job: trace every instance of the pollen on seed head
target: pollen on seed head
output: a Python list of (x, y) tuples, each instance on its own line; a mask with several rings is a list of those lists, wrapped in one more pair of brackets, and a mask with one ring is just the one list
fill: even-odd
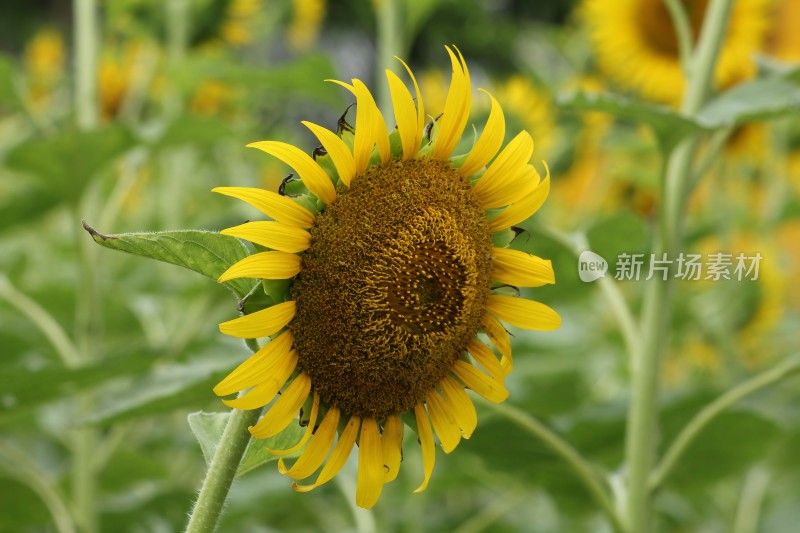
[(309, 250), (302, 256), (303, 268), (292, 289), (298, 312), (289, 326), (294, 332), (300, 370), (309, 374), (322, 399), (350, 414), (380, 418), (410, 409), (441, 382), (479, 329), (491, 281), (491, 237), (485, 215), (473, 197), (471, 185), (447, 162), (426, 160), (395, 161), (371, 169), (355, 179), (317, 219)]

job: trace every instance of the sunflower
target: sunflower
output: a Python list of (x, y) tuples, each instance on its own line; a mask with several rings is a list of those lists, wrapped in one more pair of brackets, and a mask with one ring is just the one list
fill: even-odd
[(534, 143), (527, 132), (521, 132), (500, 152), (506, 130), (502, 109), (490, 94), (491, 110), (485, 128), (469, 153), (451, 157), (468, 122), (472, 92), (469, 72), (463, 57), (447, 47), (452, 64), (452, 78), (442, 116), (427, 128), (422, 98), (412, 71), (403, 63), (416, 89), (416, 101), (400, 77), (390, 70), (386, 72), (398, 126), (390, 134), (368, 88), (357, 78), (350, 84), (334, 81), (355, 95), (357, 110), (354, 129), (341, 120), (338, 134), (313, 123), (302, 122), (323, 144), (315, 159), (288, 143), (266, 141), (250, 144), (293, 167), (308, 192), (294, 199), (257, 188), (222, 187), (213, 190), (245, 201), (274, 220), (250, 222), (222, 231), (267, 249), (233, 264), (219, 279), (223, 281), (243, 277), (288, 283), (283, 302), (221, 324), (222, 333), (245, 339), (272, 337), (270, 341), (213, 389), (220, 397), (250, 388), (245, 394), (224, 402), (232, 408), (257, 409), (274, 402), (250, 432), (256, 438), (269, 438), (286, 428), (302, 408), (307, 424), (303, 438), (290, 449), (269, 451), (280, 456), (306, 449), (290, 467), (280, 458), (279, 472), (300, 481), (323, 467), (313, 484), (292, 484), (296, 491), (308, 491), (334, 478), (358, 441), (357, 505), (370, 509), (376, 502), (384, 484), (396, 478), (402, 455), (404, 420), (416, 429), (421, 445), (425, 477), (417, 492), (427, 487), (434, 465), (435, 434), (445, 454), (453, 450), (462, 438), (469, 438), (477, 424), (476, 412), (465, 388), (497, 403), (509, 396), (503, 381), (512, 368), (510, 338), (500, 320), (521, 328), (551, 330), (560, 326), (560, 315), (541, 303), (509, 295), (508, 286), (534, 287), (555, 282), (550, 261), (505, 247), (515, 233), (509, 228), (529, 217), (542, 205), (549, 191), (549, 173), (543, 181), (530, 163)]
[[(685, 78), (680, 61), (676, 32), (664, 0), (584, 0), (580, 8), (589, 28), (601, 70), (616, 83), (641, 94), (645, 98), (674, 105), (679, 102), (684, 90)], [(754, 76), (757, 68), (753, 56), (762, 46), (769, 24), (770, 0), (738, 0), (732, 9), (728, 31), (723, 43), (715, 76), (716, 87), (724, 88)], [(700, 31), (709, 0), (683, 1), (691, 25), (692, 37), (696, 40)]]

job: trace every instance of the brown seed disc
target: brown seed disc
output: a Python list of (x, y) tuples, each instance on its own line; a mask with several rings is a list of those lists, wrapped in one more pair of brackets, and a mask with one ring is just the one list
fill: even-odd
[(302, 270), (291, 289), (298, 311), (290, 326), (295, 336), (299, 368), (311, 376), (314, 389), (328, 405), (336, 405), (347, 414), (382, 418), (390, 414), (409, 410), (441, 382), (479, 329), (491, 282), (491, 236), (485, 214), (475, 200), (470, 183), (446, 162), (425, 159), (408, 161), (396, 160), (370, 169), (355, 179), (317, 219), (310, 247), (302, 257)]

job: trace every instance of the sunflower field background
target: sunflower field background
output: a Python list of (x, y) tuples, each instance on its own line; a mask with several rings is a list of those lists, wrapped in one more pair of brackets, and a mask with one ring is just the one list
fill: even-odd
[[(103, 249), (103, 234), (190, 229), (220, 230), (247, 220), (251, 211), (209, 191), (215, 186), (240, 185), (278, 191), (290, 168), (243, 146), (261, 139), (284, 139), (310, 152), (319, 144), (299, 122), (306, 119), (333, 129), (353, 100), (322, 80), (360, 78), (371, 87), (384, 114), (392, 105), (382, 72), (404, 58), (415, 71), (431, 119), (443, 112), (451, 73), (442, 48), (454, 43), (469, 62), (474, 86), (490, 91), (505, 109), (507, 139), (524, 129), (535, 139), (534, 166), (546, 160), (553, 184), (545, 207), (520, 227), (511, 247), (553, 260), (556, 284), (536, 289), (536, 297), (559, 312), (564, 324), (554, 333), (511, 329), (515, 370), (507, 379), (510, 398), (501, 407), (478, 403), (478, 429), (450, 455), (437, 450), (436, 470), (426, 491), (413, 495), (423, 471), (419, 446), (407, 446), (399, 476), (370, 511), (354, 505), (356, 465), (352, 459), (332, 482), (308, 494), (297, 494), (254, 440), (241, 465), (217, 530), (235, 532), (630, 532), (795, 532), (800, 516), (800, 239), (800, 0), (563, 0), (547, 2), (461, 0), (76, 0), (72, 2), (7, 0), (0, 10), (0, 532), (167, 532), (183, 530), (229, 411), (211, 389), (250, 353), (244, 344), (220, 334), (216, 325), (235, 314), (237, 302), (226, 289), (201, 275), (204, 246), (176, 232), (170, 245), (127, 250), (162, 262)], [(686, 103), (699, 72), (688, 69), (691, 50), (705, 50), (702, 29), (710, 10), (729, 8), (710, 89), (701, 101)], [(669, 296), (649, 301), (648, 257), (666, 250), (702, 256), (702, 275), (672, 282)], [(582, 282), (579, 256), (588, 249), (608, 262), (602, 278)], [(631, 449), (645, 441), (643, 490), (631, 495)], [(680, 207), (670, 204), (670, 170), (682, 156), (687, 174)], [(490, 112), (489, 99), (474, 97), (470, 122), (479, 131)], [(737, 278), (737, 255), (760, 258), (757, 269)], [(639, 279), (624, 269), (633, 256), (646, 258)], [(654, 403), (640, 415), (630, 413), (649, 396)], [(680, 236), (662, 232), (666, 213)], [(671, 309), (660, 316), (652, 301)]]

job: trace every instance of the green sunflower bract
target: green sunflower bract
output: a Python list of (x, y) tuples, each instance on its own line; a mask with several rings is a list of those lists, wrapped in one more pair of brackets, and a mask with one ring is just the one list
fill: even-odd
[[(402, 456), (403, 412), (414, 416), (422, 448), (424, 479), (418, 490), (426, 488), (434, 466), (435, 435), (446, 454), (471, 435), (478, 421), (467, 388), (493, 402), (501, 402), (509, 395), (503, 383), (512, 366), (510, 340), (501, 320), (522, 328), (552, 330), (560, 326), (560, 316), (542, 303), (493, 293), (499, 284), (534, 287), (555, 282), (551, 262), (525, 253), (493, 246), (493, 233), (503, 231), (529, 217), (542, 205), (549, 191), (549, 175), (542, 180), (532, 164), (533, 142), (528, 132), (521, 132), (501, 151), (505, 132), (504, 113), (491, 94), (491, 111), (483, 131), (468, 154), (452, 155), (468, 123), (472, 92), (469, 71), (459, 51), (447, 48), (454, 69), (443, 116), (427, 131), (422, 97), (412, 72), (404, 63), (417, 95), (412, 95), (396, 73), (386, 70), (398, 126), (391, 136), (368, 88), (358, 79), (339, 84), (355, 95), (357, 108), (354, 134), (341, 135), (304, 121), (326, 150), (330, 165), (323, 165), (298, 148), (275, 140), (250, 144), (292, 166), (311, 195), (325, 206), (316, 214), (291, 198), (260, 189), (225, 187), (214, 191), (244, 200), (273, 220), (246, 223), (223, 232), (270, 249), (233, 264), (219, 280), (244, 277), (291, 281), (290, 300), (221, 324), (222, 333), (241, 338), (273, 338), (214, 388), (219, 396), (250, 390), (225, 404), (239, 409), (270, 408), (250, 431), (257, 438), (271, 437), (289, 425), (303, 406), (311, 402), (310, 418), (303, 438), (289, 450), (269, 450), (279, 456), (305, 449), (291, 467), (279, 460), (279, 471), (299, 481), (321, 472), (311, 484), (292, 486), (299, 491), (308, 491), (334, 478), (357, 442), (359, 450), (356, 503), (368, 509), (377, 502), (384, 484), (396, 478)], [(476, 338), (481, 331), (488, 336), (491, 346)]]

